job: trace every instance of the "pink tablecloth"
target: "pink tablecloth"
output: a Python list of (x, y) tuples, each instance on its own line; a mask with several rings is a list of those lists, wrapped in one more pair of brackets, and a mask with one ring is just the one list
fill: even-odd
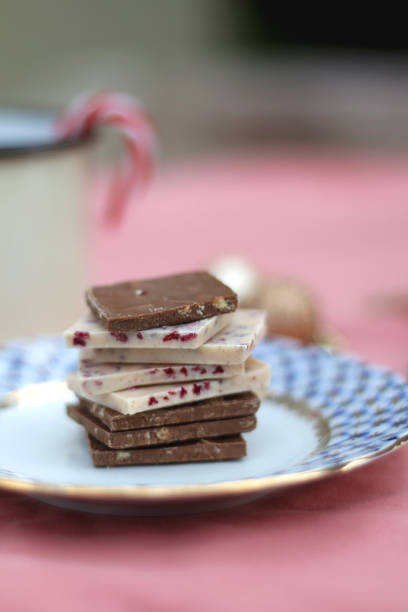
[[(122, 519), (76, 514), (8, 494), (0, 493), (1, 538), (0, 543), (1, 610), (81, 611), (131, 611), (272, 610), (406, 611), (406, 552), (408, 537), (408, 447), (403, 449), (359, 471), (235, 509), (193, 517)], [(330, 324), (340, 332), (348, 349), (406, 373), (408, 361), (408, 319), (401, 316), (377, 316), (367, 306), (366, 297), (376, 291), (407, 289), (408, 159), (398, 156), (351, 157), (321, 154), (296, 156), (276, 153), (265, 156), (191, 164), (164, 171), (143, 206), (133, 208), (125, 228), (116, 233), (95, 222), (93, 232), (93, 278), (98, 281), (193, 268), (215, 255), (233, 252), (247, 255), (266, 272), (293, 274), (309, 282), (319, 294)]]

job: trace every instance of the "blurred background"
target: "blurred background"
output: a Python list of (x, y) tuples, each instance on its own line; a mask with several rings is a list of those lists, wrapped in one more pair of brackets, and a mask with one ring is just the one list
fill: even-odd
[(44, 107), (60, 107), (80, 92), (109, 88), (127, 91), (141, 97), (159, 126), (163, 159), (238, 148), (268, 146), (272, 143), (321, 144), (346, 144), (354, 147), (405, 146), (408, 136), (408, 113), (406, 101), (408, 92), (407, 41), (403, 22), (392, 12), (370, 10), (369, 16), (326, 8), (316, 14), (307, 7), (279, 7), (265, 0), (96, 0), (61, 2), (53, 0), (37, 0), (29, 5), (21, 0), (0, 0), (0, 46), (1, 104), (20, 103)]
[[(158, 127), (161, 160), (155, 180), (142, 206), (130, 206), (124, 223), (112, 229), (102, 222), (103, 184), (94, 180), (89, 186), (86, 231), (71, 211), (71, 202), (79, 202), (78, 193), (51, 181), (55, 171), (46, 170), (35, 204), (27, 202), (11, 216), (18, 199), (13, 185), (2, 208), (3, 245), (1, 274), (9, 280), (8, 311), (0, 304), (0, 339), (59, 330), (71, 323), (71, 314), (82, 308), (82, 282), (102, 283), (203, 267), (230, 254), (242, 256), (244, 266), (231, 271), (243, 278), (289, 276), (309, 286), (330, 326), (366, 355), (404, 369), (392, 346), (386, 356), (377, 350), (391, 334), (390, 328), (368, 318), (370, 295), (406, 291), (406, 274), (401, 263), (407, 259), (408, 193), (408, 47), (405, 22), (392, 12), (370, 8), (369, 15), (346, 11), (341, 5), (317, 11), (308, 7), (280, 6), (264, 0), (69, 0), (38, 0), (30, 4), (17, 0), (0, 0), (0, 106), (21, 106), (60, 110), (81, 93), (108, 89), (127, 92), (141, 99)], [(22, 296), (33, 296), (35, 289), (41, 297), (28, 309)], [(110, 131), (111, 153), (117, 153), (117, 142)], [(22, 218), (26, 225), (26, 238), (21, 239)], [(35, 190), (25, 188), (19, 201)], [(393, 333), (402, 339), (399, 323)], [(44, 221), (35, 212), (41, 208)], [(41, 241), (44, 253), (37, 253)], [(28, 221), (27, 211), (35, 211)]]

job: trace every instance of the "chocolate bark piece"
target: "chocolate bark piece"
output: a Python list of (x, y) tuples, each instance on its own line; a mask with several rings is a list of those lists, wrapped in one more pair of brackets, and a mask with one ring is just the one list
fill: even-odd
[(176, 364), (190, 364), (228, 365), (241, 363), (247, 359), (252, 351), (263, 336), (265, 332), (266, 312), (261, 310), (239, 309), (231, 314), (231, 319), (225, 329), (217, 334), (200, 347), (195, 349), (189, 349), (184, 347), (174, 348), (170, 350), (165, 348), (153, 349), (118, 348), (96, 349), (80, 349), (80, 359), (88, 359), (100, 363), (145, 363)]
[(245, 369), (244, 363), (227, 365), (216, 364), (210, 365), (177, 364), (172, 366), (168, 364), (121, 364), (99, 363), (86, 359), (81, 359), (77, 374), (79, 387), (92, 396), (96, 402), (100, 394), (110, 393), (138, 386), (148, 386), (169, 383), (206, 380), (218, 378), (230, 378), (244, 373)]
[(70, 373), (67, 378), (67, 386), (78, 395), (92, 401), (96, 401), (101, 404), (123, 414), (134, 414), (156, 409), (173, 407), (206, 399), (251, 391), (261, 397), (265, 396), (270, 380), (270, 368), (268, 363), (259, 361), (250, 357), (246, 362), (244, 374), (229, 378), (205, 380), (195, 382), (175, 383), (136, 387), (99, 395), (94, 395), (80, 385), (77, 372)]
[(181, 324), (235, 311), (237, 307), (237, 296), (232, 290), (205, 271), (194, 272), (142, 280), (129, 281), (111, 285), (92, 287), (86, 291), (86, 300), (93, 313), (109, 331), (117, 332), (138, 331), (169, 325)]
[(121, 347), (151, 349), (164, 348), (168, 349), (186, 347), (193, 349), (198, 348), (217, 334), (229, 324), (234, 313), (229, 313), (196, 321), (175, 325), (158, 327), (142, 331), (111, 332), (106, 329), (101, 321), (95, 318), (92, 313), (79, 319), (64, 332), (64, 336), (67, 346), (72, 347), (78, 346), (92, 348), (116, 348)]
[(143, 428), (156, 427), (209, 420), (214, 420), (254, 415), (260, 406), (260, 400), (254, 392), (245, 392), (226, 396), (216, 397), (188, 404), (167, 408), (161, 408), (129, 415), (124, 415), (116, 411), (86, 399), (78, 397), (81, 406), (85, 408), (89, 413), (96, 417), (112, 432), (123, 431)]
[(252, 431), (256, 426), (256, 417), (252, 415), (237, 418), (208, 421), (131, 430), (119, 432), (112, 432), (95, 417), (78, 405), (68, 405), (67, 414), (75, 421), (84, 427), (89, 434), (109, 448), (116, 449), (125, 449), (141, 447), (148, 447), (193, 440), (231, 435)]
[(238, 459), (246, 456), (246, 444), (244, 439), (239, 435), (209, 439), (201, 439), (196, 441), (156, 447), (119, 450), (110, 449), (88, 434), (88, 443), (94, 467), (108, 467), (132, 465), (163, 464), (227, 460)]

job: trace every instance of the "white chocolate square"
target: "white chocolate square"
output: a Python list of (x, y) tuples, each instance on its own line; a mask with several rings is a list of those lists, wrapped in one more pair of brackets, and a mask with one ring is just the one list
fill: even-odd
[[(98, 395), (97, 402), (123, 414), (133, 414), (150, 410), (194, 402), (214, 397), (244, 392), (252, 391), (262, 397), (268, 386), (270, 378), (270, 369), (267, 363), (250, 358), (246, 361), (244, 373), (230, 378), (221, 379), (203, 380), (192, 382), (139, 387)], [(68, 387), (78, 395), (94, 401), (94, 397), (85, 392), (78, 381), (78, 373), (71, 373), (68, 378)]]
[(108, 348), (165, 349), (178, 349), (182, 348), (196, 349), (206, 342), (224, 328), (231, 320), (231, 313), (178, 325), (166, 326), (140, 331), (114, 332), (108, 331), (92, 314), (82, 317), (64, 332), (64, 337), (68, 347)]
[(97, 398), (98, 395), (121, 390), (136, 386), (150, 386), (163, 383), (185, 382), (205, 379), (222, 378), (227, 378), (244, 373), (244, 363), (225, 366), (219, 364), (211, 365), (190, 365), (136, 364), (109, 364), (97, 363), (85, 358), (88, 349), (83, 349), (77, 377), (78, 383), (84, 392)]
[(112, 349), (108, 348), (102, 349), (94, 349), (87, 353), (87, 357), (98, 363), (143, 363), (188, 364), (214, 364), (227, 365), (243, 363), (263, 336), (265, 332), (266, 316), (265, 311), (260, 310), (240, 309), (230, 315), (229, 324), (221, 331), (197, 349), (183, 348), (175, 348), (171, 350), (160, 348), (156, 349), (120, 348)]

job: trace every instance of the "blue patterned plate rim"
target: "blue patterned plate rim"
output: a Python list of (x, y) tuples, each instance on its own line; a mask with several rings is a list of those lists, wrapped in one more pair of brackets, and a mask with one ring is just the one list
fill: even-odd
[[(286, 339), (262, 341), (254, 352), (255, 357), (265, 360), (271, 365), (272, 377), (269, 393), (274, 400), (306, 407), (312, 415), (317, 415), (328, 423), (330, 432), (327, 442), (315, 453), (288, 471), (280, 471), (265, 476), (203, 484), (174, 485), (164, 486), (140, 485), (111, 487), (64, 484), (50, 484), (21, 478), (0, 468), (0, 488), (32, 494), (94, 499), (154, 500), (204, 497), (237, 496), (272, 490), (312, 481), (359, 467), (396, 449), (408, 440), (408, 388), (404, 378), (384, 367), (369, 364), (356, 357), (314, 345), (306, 348)], [(77, 365), (73, 350), (65, 349), (60, 338), (41, 338), (31, 342), (21, 342), (8, 345), (0, 351), (0, 374), (8, 373), (7, 386), (60, 380)], [(45, 385), (35, 385), (11, 391), (3, 382), (3, 405), (15, 405), (32, 392), (41, 393)], [(50, 382), (49, 388), (64, 384)]]

